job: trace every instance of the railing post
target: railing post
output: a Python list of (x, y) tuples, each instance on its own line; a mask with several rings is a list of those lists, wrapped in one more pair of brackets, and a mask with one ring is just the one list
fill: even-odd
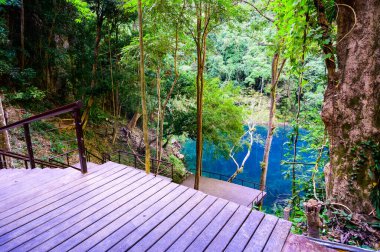
[(134, 167), (137, 168), (137, 158), (135, 153), (134, 156)]
[(121, 161), (121, 154), (119, 149), (118, 154), (118, 162), (120, 165)]
[(81, 109), (77, 108), (73, 111), (75, 123), (77, 142), (78, 145), (79, 159), (82, 173), (87, 173), (87, 165), (86, 160), (84, 143), (83, 132), (80, 115), (80, 110)]
[(151, 165), (151, 169), (153, 174), (154, 172), (155, 176), (158, 175), (157, 172), (157, 170), (154, 170), (154, 160), (152, 159), (150, 159)]
[(29, 160), (30, 164), (32, 169), (35, 168), (35, 162), (34, 157), (32, 144), (30, 134), (29, 124), (27, 123), (23, 125), (24, 127), (25, 140), (26, 142), (28, 152)]
[(0, 155), (0, 169), (3, 169), (3, 155)]
[(171, 175), (172, 181), (174, 178), (174, 166), (175, 165), (171, 164)]
[(70, 165), (69, 157), (69, 153), (66, 153), (66, 156), (67, 164)]

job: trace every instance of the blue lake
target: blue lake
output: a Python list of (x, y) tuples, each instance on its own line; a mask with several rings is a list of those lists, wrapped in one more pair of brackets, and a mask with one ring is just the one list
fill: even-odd
[[(283, 204), (286, 199), (290, 198), (291, 192), (291, 179), (286, 179), (284, 173), (290, 169), (290, 165), (281, 164), (282, 161), (291, 159), (292, 151), (292, 147), (288, 142), (288, 134), (293, 130), (289, 127), (277, 127), (272, 143), (270, 154), (269, 164), (267, 178), (267, 195), (264, 201), (264, 206), (268, 211), (276, 203)], [(204, 147), (203, 162), (203, 176), (218, 178), (220, 177), (206, 172), (208, 171), (226, 175), (221, 178), (225, 180), (235, 172), (236, 166), (232, 159), (226, 159), (222, 157), (215, 157), (211, 147), (206, 145), (208, 147)], [(249, 181), (259, 182), (261, 172), (260, 163), (263, 157), (264, 147), (263, 143), (255, 142), (252, 147), (251, 154), (245, 165), (243, 173), (239, 174), (237, 178)], [(195, 140), (187, 140), (184, 144), (181, 152), (184, 153), (187, 169), (193, 172), (195, 171)], [(265, 142), (267, 134), (267, 128), (262, 126), (257, 126), (255, 134)], [(299, 160), (307, 161), (311, 161), (315, 160), (313, 154), (299, 153)], [(235, 154), (235, 158), (240, 165), (246, 154), (246, 148), (240, 152)], [(300, 140), (297, 146), (301, 147), (306, 144), (301, 138), (308, 133), (304, 130), (300, 130)], [(234, 183), (241, 184), (240, 180)]]

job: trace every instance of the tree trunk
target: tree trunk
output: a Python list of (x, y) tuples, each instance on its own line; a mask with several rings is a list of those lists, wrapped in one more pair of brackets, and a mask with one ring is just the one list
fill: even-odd
[(24, 70), (25, 64), (25, 41), (24, 36), (25, 20), (25, 16), (24, 1), (22, 0), (20, 2), (21, 11), (20, 9), (20, 45), (21, 49), (20, 66), (21, 70)]
[(100, 43), (102, 37), (101, 35), (102, 31), (102, 27), (104, 18), (104, 15), (101, 10), (101, 5), (100, 0), (97, 1), (96, 14), (97, 17), (96, 22), (96, 34), (94, 50), (94, 56), (92, 68), (92, 74), (91, 85), (91, 89), (93, 89), (95, 87), (96, 83), (96, 76), (98, 60)]
[(268, 131), (265, 145), (264, 150), (263, 160), (260, 165), (261, 166), (260, 189), (262, 191), (264, 191), (266, 186), (266, 182), (268, 167), (269, 158), (270, 150), (273, 138), (274, 131), (276, 127), (275, 124), (276, 98), (276, 93), (278, 81), (283, 67), (285, 63), (284, 59), (281, 65), (280, 70), (278, 70), (279, 54), (275, 53), (273, 57), (272, 64), (272, 68), (270, 101), (270, 111), (269, 116)]
[(141, 113), (137, 112), (135, 112), (135, 113), (130, 121), (127, 126), (127, 127), (129, 130), (133, 130), (135, 128), (138, 121), (141, 116)]
[[(10, 141), (9, 137), (8, 132), (7, 130), (0, 132), (0, 149), (7, 151), (11, 151)], [(0, 127), (2, 127), (6, 126), (5, 111), (3, 108), (2, 103), (2, 98), (0, 95)], [(11, 158), (5, 157), (6, 167), (13, 167)]]
[[(329, 78), (328, 86), (326, 90), (322, 115), (330, 140), (330, 164), (326, 170), (326, 178), (326, 191), (328, 199), (345, 205), (355, 212), (368, 214), (374, 209), (369, 194), (379, 179), (371, 176), (370, 167), (375, 165), (374, 152), (378, 151), (380, 140), (380, 50), (380, 0), (351, 0), (347, 1), (337, 0), (337, 6), (339, 13), (337, 20), (338, 33), (337, 38), (337, 49), (338, 71)], [(363, 149), (362, 144), (367, 141), (372, 145)], [(320, 9), (320, 1), (315, 0), (318, 9)]]
[(146, 99), (146, 88), (144, 68), (144, 56), (143, 33), (143, 29), (142, 24), (143, 26), (142, 17), (142, 5), (141, 1), (143, 0), (138, 0), (138, 9), (139, 31), (139, 36), (140, 58), (140, 67), (139, 71), (140, 76), (141, 96), (142, 107), (143, 125), (143, 132), (145, 147), (145, 169), (146, 173), (150, 173), (150, 148), (148, 136), (148, 119)]
[(174, 69), (175, 77), (171, 87), (168, 94), (167, 95), (164, 104), (162, 105), (160, 117), (160, 127), (158, 137), (158, 160), (161, 160), (162, 156), (162, 152), (163, 144), (162, 145), (164, 130), (164, 126), (163, 128), (165, 117), (165, 113), (167, 105), (170, 99), (175, 87), (178, 80), (179, 76), (177, 65), (178, 61), (178, 50), (179, 38), (178, 34), (179, 24), (177, 23), (175, 38), (175, 42), (174, 61)]
[(322, 223), (320, 219), (319, 214), (321, 208), (321, 204), (317, 201), (315, 199), (311, 199), (304, 203), (305, 210), (305, 214), (307, 219), (307, 226), (308, 236), (310, 237), (319, 239), (320, 237), (319, 231), (322, 226)]
[[(163, 121), (164, 120), (161, 121), (161, 97), (161, 79), (160, 66), (157, 66), (156, 79), (157, 91), (158, 107), (157, 111), (158, 115), (157, 116), (156, 139), (156, 159), (159, 160), (160, 160), (160, 155), (161, 151), (158, 149), (161, 148), (159, 138), (161, 126), (160, 126)], [(158, 171), (159, 162), (158, 164), (157, 162), (157, 167), (156, 171)]]
[(194, 189), (198, 190), (199, 188), (200, 177), (202, 174), (203, 145), (203, 102), (204, 80), (204, 71), (206, 59), (206, 54), (207, 44), (206, 44), (208, 33), (208, 26), (210, 19), (210, 9), (208, 5), (202, 6), (202, 1), (196, 5), (197, 11), (197, 23), (196, 36), (194, 39), (196, 43), (197, 49), (197, 75), (196, 79), (197, 93), (197, 128), (196, 151), (196, 169), (194, 185)]

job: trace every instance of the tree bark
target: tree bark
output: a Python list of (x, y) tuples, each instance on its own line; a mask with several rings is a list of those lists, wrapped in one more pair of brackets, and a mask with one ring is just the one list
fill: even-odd
[(94, 50), (94, 59), (92, 67), (92, 71), (91, 88), (92, 89), (95, 87), (96, 83), (96, 76), (98, 60), (99, 52), (100, 42), (102, 38), (102, 27), (104, 19), (104, 15), (101, 6), (100, 0), (97, 1), (96, 12), (96, 17), (97, 15), (96, 24), (96, 34)]
[(197, 75), (196, 79), (197, 95), (197, 128), (196, 151), (196, 169), (194, 185), (194, 189), (198, 190), (199, 188), (200, 177), (202, 174), (203, 145), (203, 103), (204, 81), (204, 71), (206, 59), (206, 54), (207, 44), (206, 44), (208, 33), (208, 26), (210, 19), (210, 7), (208, 4), (202, 5), (202, 2), (199, 2), (196, 7), (197, 9), (197, 24), (196, 35), (194, 39), (196, 43), (197, 51)]
[[(157, 113), (158, 113), (157, 117), (156, 136), (158, 136), (156, 139), (156, 159), (159, 160), (160, 160), (160, 154), (161, 152), (160, 147), (161, 149), (159, 138), (161, 126), (160, 126), (163, 121), (161, 121), (161, 109), (162, 111), (161, 104), (161, 78), (160, 67), (159, 65), (157, 66), (156, 79), (157, 96), (158, 102), (158, 106)], [(159, 162), (158, 161), (156, 171), (158, 171), (159, 166)]]
[[(8, 131), (6, 130), (1, 132), (0, 133), (0, 149), (2, 149), (6, 151), (11, 151), (10, 141)], [(5, 111), (3, 108), (2, 103), (2, 98), (0, 95), (0, 127), (2, 127), (6, 126)], [(6, 157), (5, 160), (7, 168), (8, 167), (13, 167), (11, 158)]]
[(177, 69), (178, 59), (178, 52), (179, 36), (178, 32), (179, 26), (178, 22), (177, 24), (175, 37), (175, 41), (174, 62), (174, 69), (175, 77), (171, 87), (168, 94), (167, 95), (164, 103), (161, 108), (160, 121), (160, 125), (158, 137), (158, 160), (161, 160), (162, 156), (162, 152), (163, 144), (162, 144), (164, 133), (164, 127), (165, 113), (167, 105), (170, 99), (175, 87), (179, 77), (178, 68)]
[(260, 165), (261, 166), (260, 189), (262, 191), (264, 191), (266, 187), (266, 183), (268, 168), (270, 150), (273, 138), (274, 131), (276, 127), (275, 124), (276, 99), (276, 93), (279, 77), (285, 64), (285, 60), (282, 61), (279, 71), (278, 69), (279, 59), (279, 54), (275, 53), (273, 57), (272, 64), (271, 88), (270, 99), (270, 109), (269, 116), (268, 131), (265, 145), (264, 150), (263, 160)]
[(127, 126), (127, 127), (129, 130), (133, 130), (135, 128), (138, 121), (141, 116), (141, 113), (137, 112), (135, 112), (135, 113), (130, 121)]
[(310, 237), (319, 239), (320, 238), (320, 234), (319, 231), (321, 226), (322, 228), (322, 223), (320, 219), (319, 214), (321, 208), (321, 204), (317, 201), (314, 199), (310, 199), (308, 202), (304, 203), (305, 210), (305, 214), (307, 219), (307, 226), (308, 236)]
[(145, 147), (145, 169), (146, 173), (150, 173), (150, 148), (148, 136), (148, 119), (146, 99), (146, 88), (144, 68), (144, 52), (143, 35), (142, 6), (142, 0), (138, 0), (138, 9), (139, 31), (139, 36), (140, 58), (140, 67), (139, 71), (140, 76), (141, 96), (142, 109), (143, 123), (143, 132)]
[(24, 1), (22, 0), (20, 2), (21, 11), (20, 9), (20, 45), (21, 49), (20, 66), (21, 70), (24, 70), (25, 64), (25, 41), (24, 37), (25, 19), (25, 14)]
[[(351, 0), (347, 1), (339, 0), (335, 2), (339, 10), (337, 20), (338, 33), (337, 38), (337, 50), (338, 68), (337, 72), (328, 73), (329, 82), (325, 94), (322, 115), (330, 140), (330, 165), (326, 167), (326, 191), (328, 200), (343, 204), (356, 213), (368, 213), (372, 211), (373, 207), (370, 197), (370, 193), (377, 179), (370, 176), (370, 168), (374, 163), (373, 152), (364, 150), (366, 159), (352, 152), (356, 148), (360, 148), (361, 143), (370, 140), (376, 144), (380, 142), (380, 40), (380, 0)], [(320, 0), (314, 0), (315, 5), (320, 12), (319, 17), (323, 16), (324, 9)], [(321, 17), (320, 25), (324, 27), (324, 21)], [(359, 161), (365, 161), (358, 167)], [(326, 65), (328, 69), (335, 66)], [(331, 63), (326, 60), (326, 64)]]

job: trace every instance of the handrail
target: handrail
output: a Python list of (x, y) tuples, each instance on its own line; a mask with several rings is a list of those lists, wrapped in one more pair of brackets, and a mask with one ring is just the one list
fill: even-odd
[[(76, 167), (71, 165), (70, 164), (69, 154), (74, 152), (78, 150), (74, 149), (69, 151), (68, 151), (58, 155), (52, 156), (51, 155), (48, 159), (49, 162), (52, 162), (60, 164), (66, 167), (75, 168), (73, 169), (81, 170)], [(66, 158), (67, 163), (62, 162), (57, 160), (57, 158), (64, 156), (67, 157)]]
[[(137, 154), (125, 151), (119, 150), (118, 150), (111, 153), (103, 153), (103, 162), (105, 162), (107, 160), (112, 161), (111, 158), (112, 155), (117, 154), (118, 156), (118, 163), (121, 163), (121, 154), (124, 154), (129, 155), (134, 157), (134, 167), (139, 169), (139, 167), (137, 165), (137, 157), (144, 158), (145, 158), (145, 156), (140, 154)], [(152, 163), (152, 173), (154, 173), (156, 177), (156, 175), (160, 175), (159, 172), (159, 167), (161, 164), (165, 164), (170, 167), (170, 176), (172, 180), (174, 177), (174, 165), (171, 163), (163, 160), (159, 160), (154, 158), (150, 158), (150, 160)], [(157, 167), (154, 167), (154, 163), (158, 163)], [(156, 170), (153, 169), (156, 168)], [(165, 175), (166, 174), (162, 175), (165, 176)]]
[[(26, 168), (28, 168), (27, 162), (29, 161), (29, 157), (28, 156), (12, 152), (4, 151), (5, 150), (0, 150), (0, 168), (7, 168), (5, 158), (4, 160), (1, 158), (8, 157), (9, 157), (21, 160), (25, 162)], [(38, 159), (34, 159), (35, 163), (40, 165), (43, 167), (60, 168), (64, 168), (66, 167), (58, 164), (54, 164), (43, 160)]]
[(91, 152), (86, 148), (85, 150), (86, 156), (88, 162), (91, 162), (91, 156), (97, 159), (102, 163), (104, 163), (104, 159), (96, 155)]
[(70, 112), (72, 112), (74, 118), (75, 126), (79, 156), (80, 165), (82, 173), (87, 173), (87, 168), (85, 152), (83, 133), (82, 125), (80, 115), (80, 109), (83, 105), (81, 101), (76, 101), (76, 102), (54, 109), (48, 111), (25, 119), (19, 121), (5, 126), (0, 128), (0, 132), (6, 130), (22, 126), (24, 129), (25, 140), (27, 148), (28, 154), (28, 160), (32, 169), (36, 167), (36, 160), (34, 157), (33, 148), (30, 133), (29, 124), (36, 121)]
[[(259, 203), (259, 201), (262, 201), (265, 196), (264, 194), (264, 190), (267, 190), (265, 186), (264, 189), (259, 191), (261, 192), (257, 195), (256, 196), (249, 205), (253, 208), (255, 204), (255, 203)], [(259, 190), (260, 186), (260, 184), (256, 182), (246, 180), (238, 178), (234, 178), (233, 181), (241, 181), (241, 185), (244, 186), (244, 182), (246, 185), (249, 184), (253, 185), (253, 188)], [(227, 178), (228, 181), (229, 176), (222, 174), (214, 172), (202, 170), (202, 173), (206, 173), (216, 175), (219, 177), (219, 180), (224, 180), (221, 178)], [(261, 200), (259, 200), (259, 199), (261, 195)]]
[(34, 116), (15, 122), (0, 128), (0, 131), (8, 130), (25, 124), (29, 124), (29, 123), (47, 118), (56, 116), (62, 114), (74, 111), (76, 109), (80, 109), (83, 105), (81, 101), (76, 101), (76, 102), (54, 109), (50, 110)]
[[(244, 186), (244, 182), (246, 184), (252, 184), (254, 189), (258, 189), (260, 185), (259, 183), (252, 181), (242, 179), (238, 178), (234, 178), (233, 181), (241, 181), (241, 185)], [(223, 180), (222, 177), (224, 177), (228, 179), (229, 177), (229, 176), (222, 174), (214, 172), (202, 170), (202, 173), (206, 173), (213, 174), (219, 176), (219, 179), (222, 180)]]
[(49, 159), (49, 163), (59, 164), (61, 168), (65, 168), (69, 167), (80, 171), (81, 169), (78, 168), (74, 166), (67, 164), (64, 163), (54, 159)]

